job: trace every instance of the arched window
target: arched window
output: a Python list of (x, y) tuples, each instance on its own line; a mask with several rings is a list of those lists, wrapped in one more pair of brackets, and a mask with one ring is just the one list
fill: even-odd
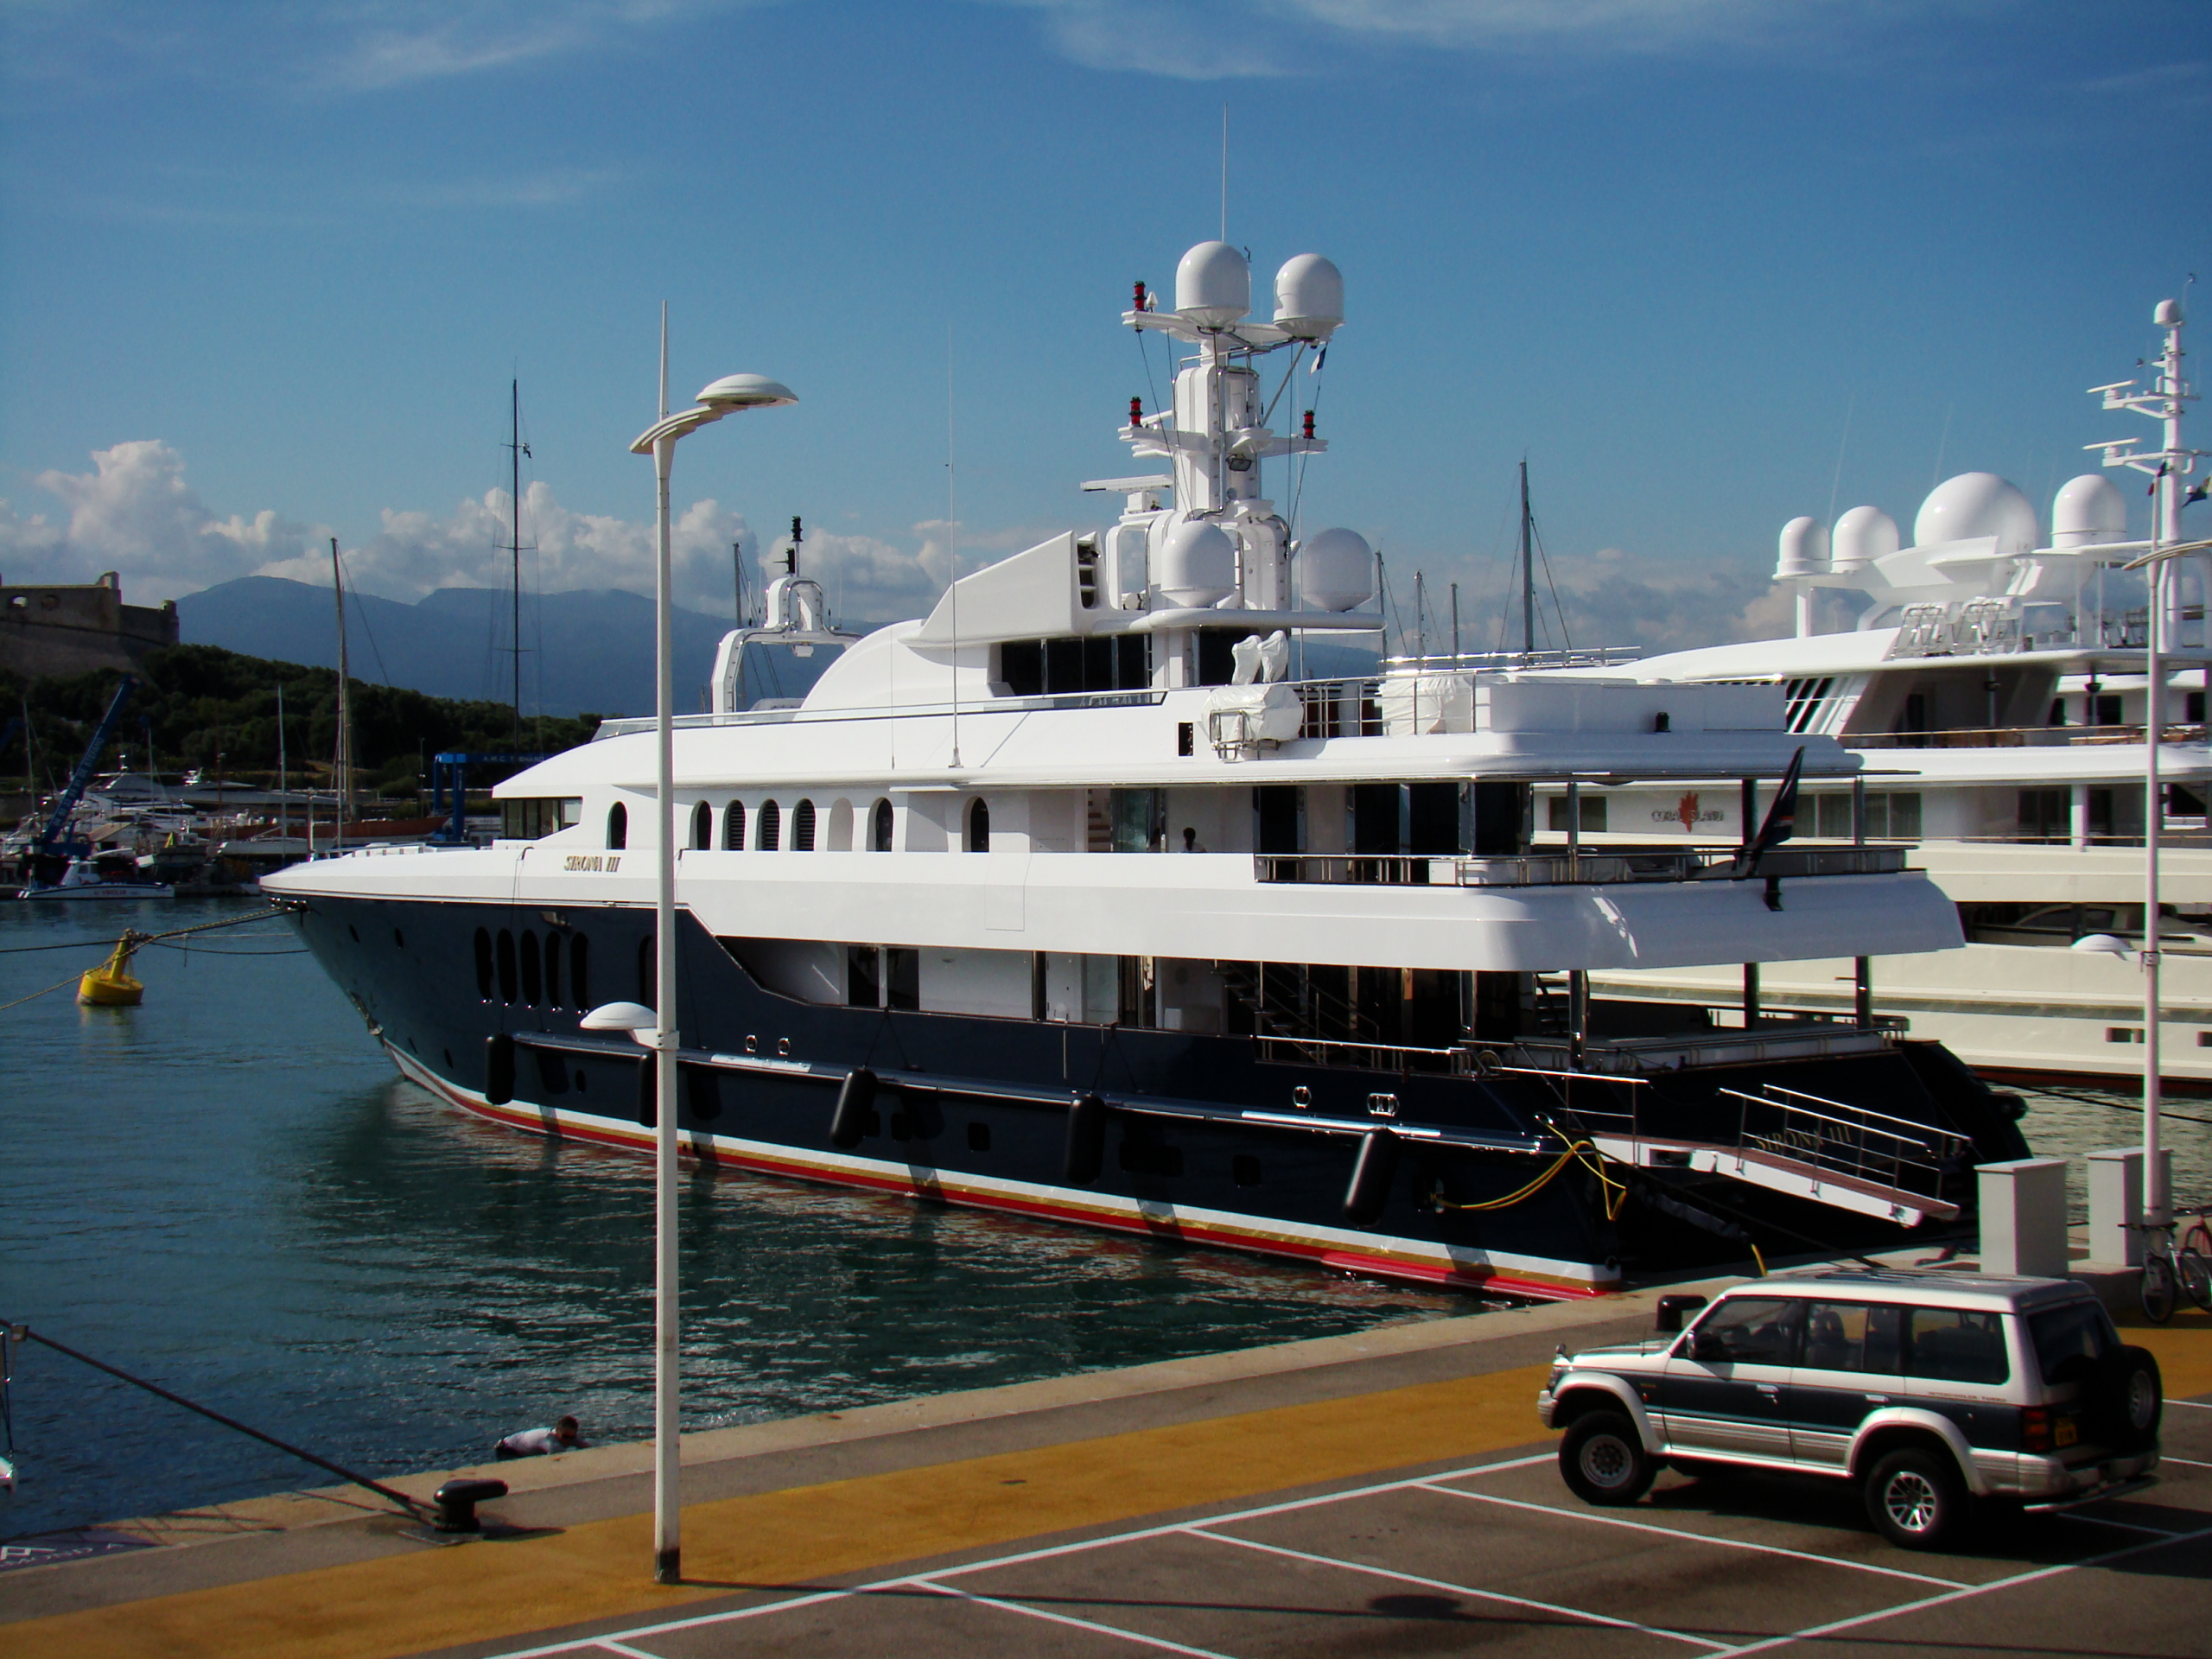
[(756, 847), (758, 850), (767, 851), (778, 850), (780, 826), (780, 814), (778, 804), (772, 799), (761, 804), (757, 814)]
[(475, 930), (474, 943), (476, 978), (481, 1001), (488, 1001), (492, 999), (493, 977), (493, 954), (491, 937), (486, 929), (480, 927)]
[(561, 937), (558, 933), (549, 931), (543, 941), (543, 961), (545, 1003), (548, 1007), (556, 1008), (562, 1007), (561, 980)]
[(501, 1002), (512, 1005), (517, 1001), (517, 963), (514, 940), (511, 931), (503, 928), (497, 936), (497, 968)]
[(589, 995), (588, 971), (588, 938), (578, 932), (570, 941), (570, 986), (573, 1006), (581, 1010), (588, 1010), (592, 1006)]
[(621, 849), (626, 846), (626, 806), (618, 802), (609, 810), (607, 815), (606, 845), (610, 849)]
[(791, 851), (812, 851), (815, 846), (816, 810), (810, 799), (803, 798), (795, 805), (792, 815)]
[(695, 805), (692, 816), (690, 847), (695, 849), (705, 850), (712, 846), (712, 809), (709, 803), (702, 800)]
[(532, 1007), (538, 1006), (542, 994), (541, 963), (535, 931), (524, 930), (519, 938), (520, 976), (524, 1003)]
[(989, 851), (990, 827), (988, 809), (985, 798), (979, 797), (971, 801), (967, 816), (967, 834), (966, 850), (972, 852), (986, 852)]
[(871, 849), (879, 853), (893, 850), (894, 823), (893, 807), (887, 798), (880, 798), (875, 803), (872, 814)]
[(742, 850), (745, 845), (746, 810), (742, 802), (733, 800), (727, 807), (724, 813), (722, 846), (727, 850)]

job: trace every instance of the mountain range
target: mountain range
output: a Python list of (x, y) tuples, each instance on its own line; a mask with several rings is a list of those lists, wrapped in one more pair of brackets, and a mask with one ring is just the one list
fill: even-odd
[[(346, 598), (348, 667), (352, 677), (454, 699), (512, 701), (512, 601), (507, 594), (487, 588), (447, 588), (411, 604), (355, 593)], [(645, 715), (654, 709), (653, 601), (625, 590), (603, 589), (523, 595), (522, 709), (524, 714)], [(330, 589), (281, 578), (250, 575), (179, 599), (181, 639), (267, 658), (335, 669), (337, 630)], [(730, 620), (678, 608), (674, 616), (676, 712), (705, 710), (714, 656)], [(1313, 640), (1306, 647), (1305, 671), (1317, 678), (1373, 673), (1372, 651)], [(842, 623), (861, 632), (877, 624)]]
[[(512, 700), (512, 602), (507, 594), (487, 588), (448, 588), (410, 605), (359, 593), (346, 595), (348, 667), (352, 677), (457, 699)], [(648, 715), (654, 706), (654, 626), (652, 601), (626, 591), (606, 588), (522, 596), (522, 709), (550, 715)], [(331, 589), (279, 578), (251, 575), (218, 585), (178, 600), (181, 639), (256, 656), (327, 668), (336, 667), (336, 626)], [(677, 711), (702, 710), (715, 651), (731, 620), (678, 608), (674, 614)]]

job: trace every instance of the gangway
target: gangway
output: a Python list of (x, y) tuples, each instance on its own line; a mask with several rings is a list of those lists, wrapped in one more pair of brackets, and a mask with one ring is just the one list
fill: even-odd
[(1714, 1174), (1802, 1199), (1911, 1227), (1928, 1220), (1955, 1220), (1961, 1206), (1942, 1196), (1943, 1179), (1970, 1148), (1964, 1137), (1913, 1121), (1770, 1084), (1755, 1094), (1725, 1088), (1719, 1092), (1738, 1104), (1738, 1127), (1732, 1141), (1696, 1141), (1646, 1129), (1638, 1079), (1612, 1075), (1542, 1072), (1555, 1082), (1587, 1081), (1599, 1098), (1614, 1099), (1613, 1088), (1630, 1086), (1630, 1110), (1570, 1104), (1568, 1112), (1603, 1155), (1633, 1167)]

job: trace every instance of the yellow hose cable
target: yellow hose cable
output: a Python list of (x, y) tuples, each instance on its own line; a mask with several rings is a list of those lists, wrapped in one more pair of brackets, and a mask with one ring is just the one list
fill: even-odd
[(58, 982), (5, 1004), (0, 1004), (0, 1011), (10, 1009), (68, 986), (80, 982), (85, 973), (92, 970), (81, 970)]
[(1763, 1255), (1755, 1243), (1747, 1238), (1746, 1243), (1751, 1253), (1758, 1269), (1758, 1276), (1761, 1278), (1767, 1276), (1767, 1270), (1764, 1266)]

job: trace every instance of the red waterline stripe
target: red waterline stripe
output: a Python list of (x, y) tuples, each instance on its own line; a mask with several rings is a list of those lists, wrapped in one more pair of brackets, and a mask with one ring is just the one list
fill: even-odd
[[(1160, 1225), (1113, 1211), (962, 1187), (952, 1190), (890, 1177), (716, 1148), (713, 1159), (741, 1169), (822, 1185), (839, 1185), (906, 1198), (925, 1196), (981, 1210), (1135, 1235), (1168, 1236), (1184, 1242), (1287, 1259), (1338, 1271), (1434, 1287), (1485, 1291), (1546, 1300), (1591, 1300), (1611, 1293), (1575, 1281), (1466, 1272), (1393, 1256), (1179, 1221)], [(469, 1097), (423, 1068), (435, 1090), (464, 1110), (518, 1130), (636, 1153), (653, 1150), (645, 1134), (591, 1128), (563, 1122), (550, 1128), (536, 1115), (510, 1111)], [(697, 1157), (696, 1150), (679, 1144), (680, 1156)]]

